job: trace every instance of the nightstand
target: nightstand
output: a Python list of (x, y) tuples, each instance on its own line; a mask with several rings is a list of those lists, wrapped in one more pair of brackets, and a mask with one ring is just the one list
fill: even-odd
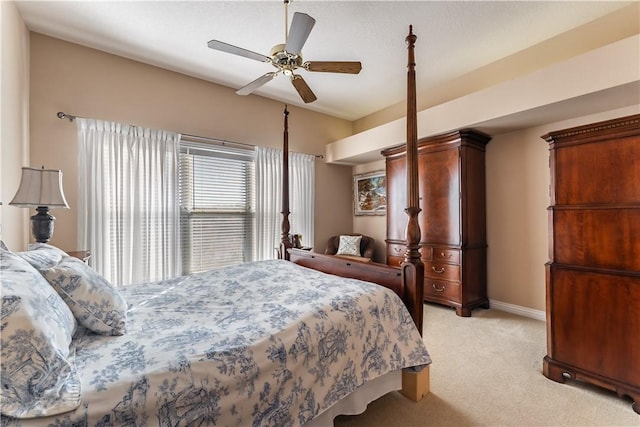
[(88, 264), (88, 262), (91, 256), (91, 252), (88, 250), (83, 250), (81, 251), (67, 251), (68, 255), (79, 259)]

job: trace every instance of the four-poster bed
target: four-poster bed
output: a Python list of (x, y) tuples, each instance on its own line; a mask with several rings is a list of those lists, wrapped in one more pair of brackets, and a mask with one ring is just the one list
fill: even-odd
[[(283, 177), (282, 236), (280, 246), (280, 253), (284, 258), (307, 267), (337, 275), (365, 280), (383, 285), (393, 290), (400, 296), (407, 307), (418, 329), (422, 334), (423, 312), (423, 292), (424, 268), (419, 251), (420, 229), (417, 217), (421, 210), (419, 204), (417, 142), (417, 121), (414, 48), (416, 39), (411, 26), (406, 40), (408, 49), (407, 104), (407, 197), (408, 205), (405, 211), (409, 217), (406, 232), (406, 251), (400, 269), (382, 264), (369, 263), (363, 264), (328, 255), (323, 255), (292, 248), (290, 236), (288, 184), (288, 163), (287, 156), (283, 154)], [(288, 112), (285, 107), (283, 153), (288, 153)]]
[[(406, 250), (403, 261), (399, 268), (383, 264), (354, 262), (338, 257), (313, 253), (293, 248), (289, 235), (288, 172), (287, 154), (288, 150), (288, 112), (285, 107), (284, 117), (283, 158), (283, 176), (282, 237), (279, 251), (285, 258), (303, 266), (336, 275), (373, 282), (391, 289), (401, 298), (408, 310), (420, 334), (422, 334), (423, 320), (424, 267), (419, 250), (419, 245), (421, 234), (418, 218), (420, 212), (419, 201), (417, 121), (415, 70), (415, 44), (417, 37), (413, 34), (411, 25), (406, 39), (408, 52), (407, 77), (407, 115), (406, 119), (407, 185), (407, 209), (408, 221), (406, 229)], [(407, 373), (403, 378), (403, 394), (415, 400), (419, 400), (429, 392), (429, 375), (428, 366), (420, 372)]]
[[(428, 365), (432, 362), (421, 338), (422, 314), (422, 267), (418, 250), (419, 227), (416, 220), (419, 208), (413, 167), (408, 175), (409, 207), (405, 261), (399, 269), (370, 263), (357, 266), (321, 254), (304, 257), (290, 246), (288, 214), (288, 156), (284, 155), (283, 212), (281, 259), (248, 263), (161, 281), (113, 289), (85, 264), (52, 246), (41, 245), (19, 254), (0, 247), (3, 267), (2, 285), (3, 301), (1, 424), (6, 426), (97, 425), (232, 425), (329, 427), (336, 415), (361, 413), (371, 401), (402, 385), (404, 394), (416, 401), (428, 392)], [(415, 149), (415, 93), (413, 51), (415, 36), (409, 31), (409, 69), (408, 148)], [(111, 334), (110, 327), (92, 328), (101, 322), (108, 326), (116, 310), (122, 328)], [(103, 290), (120, 302), (126, 301), (123, 307), (113, 307)], [(285, 154), (288, 150), (287, 114), (285, 109)], [(33, 316), (32, 312), (45, 313), (51, 307), (51, 317)], [(55, 328), (57, 340), (49, 342), (50, 328)], [(83, 307), (82, 316), (68, 310)], [(20, 339), (26, 330), (32, 341)]]

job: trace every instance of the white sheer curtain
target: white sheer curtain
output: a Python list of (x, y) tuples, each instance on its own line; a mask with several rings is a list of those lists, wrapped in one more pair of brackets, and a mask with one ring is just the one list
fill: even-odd
[[(279, 245), (281, 237), (282, 205), (282, 150), (263, 147), (256, 147), (255, 171), (256, 181), (256, 258), (260, 260), (276, 258), (276, 249)], [(290, 213), (291, 234), (302, 234), (302, 241), (304, 246), (312, 246), (314, 237), (314, 220), (315, 156), (307, 154), (295, 153), (289, 153)]]
[(179, 223), (178, 161), (180, 135), (172, 132), (132, 126), (106, 121), (77, 118), (77, 131), (79, 150), (78, 247), (91, 249), (91, 266), (116, 286), (164, 279), (181, 275)]

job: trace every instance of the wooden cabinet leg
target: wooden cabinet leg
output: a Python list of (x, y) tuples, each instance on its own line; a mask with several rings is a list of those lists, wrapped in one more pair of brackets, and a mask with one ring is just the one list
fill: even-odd
[(543, 375), (549, 379), (560, 383), (564, 383), (565, 379), (564, 374), (566, 371), (560, 367), (554, 364), (552, 360), (549, 356), (545, 356), (543, 360)]
[(463, 307), (457, 307), (455, 308), (456, 312), (456, 315), (460, 317), (471, 317), (471, 309)]

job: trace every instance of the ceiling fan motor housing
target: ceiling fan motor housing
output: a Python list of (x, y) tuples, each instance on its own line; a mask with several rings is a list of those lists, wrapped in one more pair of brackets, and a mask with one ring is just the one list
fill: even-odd
[(271, 50), (270, 54), (271, 58), (271, 63), (277, 68), (281, 70), (286, 74), (290, 74), (294, 70), (302, 65), (302, 56), (289, 53), (285, 50), (285, 44), (279, 44), (274, 46)]

